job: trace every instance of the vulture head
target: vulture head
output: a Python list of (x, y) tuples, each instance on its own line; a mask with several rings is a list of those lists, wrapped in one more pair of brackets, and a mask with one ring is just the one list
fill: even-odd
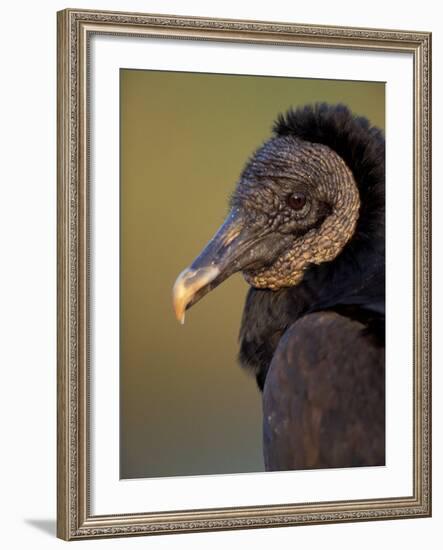
[[(173, 300), (176, 316), (183, 324), (185, 311), (234, 273), (241, 272), (248, 283), (254, 288), (275, 290), (298, 285), (309, 267), (333, 261), (341, 253), (356, 231), (362, 199), (353, 169), (366, 162), (373, 130), (364, 119), (356, 119), (346, 107), (322, 104), (289, 112), (284, 116), (280, 116), (274, 126), (274, 135), (259, 148), (244, 167), (230, 202), (230, 210), (225, 221), (197, 258), (178, 276), (173, 289)], [(345, 162), (350, 155), (354, 155), (350, 163)]]
[(243, 169), (231, 199), (229, 212), (225, 221), (197, 258), (178, 277), (172, 290), (176, 317), (183, 323), (185, 311), (232, 274), (240, 271), (250, 286), (241, 322), (239, 359), (241, 364), (255, 373), (258, 386), (263, 393), (263, 449), (266, 470), (274, 470), (381, 465), (385, 463), (384, 341), (385, 329), (384, 140), (383, 133), (363, 118), (354, 116), (345, 106), (321, 104), (290, 111), (276, 120), (273, 136), (258, 149)]

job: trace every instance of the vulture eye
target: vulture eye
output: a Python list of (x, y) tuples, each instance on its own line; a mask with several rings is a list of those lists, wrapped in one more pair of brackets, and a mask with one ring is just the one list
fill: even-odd
[(287, 200), (289, 206), (294, 210), (300, 210), (305, 206), (306, 202), (306, 198), (305, 194), (300, 192), (297, 192), (290, 195)]

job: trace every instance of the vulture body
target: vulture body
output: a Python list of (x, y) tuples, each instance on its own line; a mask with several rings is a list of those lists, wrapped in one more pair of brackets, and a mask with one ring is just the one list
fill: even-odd
[(186, 310), (233, 273), (241, 271), (251, 287), (247, 296), (240, 332), (240, 363), (253, 371), (263, 395), (263, 445), (266, 470), (278, 470), (383, 465), (385, 461), (385, 145), (383, 133), (364, 118), (354, 116), (346, 106), (319, 104), (289, 111), (274, 123), (274, 136), (255, 153), (244, 169), (232, 198), (230, 212), (224, 224), (193, 264), (180, 275), (174, 287), (174, 302), (178, 318), (182, 319)]

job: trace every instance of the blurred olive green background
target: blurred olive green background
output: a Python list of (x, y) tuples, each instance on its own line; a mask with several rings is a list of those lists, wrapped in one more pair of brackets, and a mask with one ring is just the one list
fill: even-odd
[(188, 312), (185, 325), (180, 327), (174, 316), (171, 303), (171, 290), (176, 276), (193, 260), (221, 223), (227, 211), (227, 201), (246, 160), (269, 136), (276, 115), (290, 107), (320, 101), (346, 103), (355, 113), (367, 116), (372, 123), (384, 128), (385, 86), (379, 83), (131, 70), (121, 70), (121, 418), (120, 476), (126, 478), (210, 474), (263, 471), (261, 444), (261, 396), (252, 377), (237, 365), (238, 333), (247, 286), (240, 274), (233, 276)]

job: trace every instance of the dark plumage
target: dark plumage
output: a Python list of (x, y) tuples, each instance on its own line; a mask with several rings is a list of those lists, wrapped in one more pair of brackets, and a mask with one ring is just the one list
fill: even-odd
[(384, 464), (384, 355), (377, 346), (368, 345), (362, 322), (353, 320), (346, 316), (331, 311), (304, 315), (285, 332), (278, 346), (271, 364), (263, 396), (264, 422), (264, 458), (266, 470), (279, 470), (377, 465)]
[(240, 332), (240, 363), (254, 372), (263, 396), (264, 453), (266, 469), (275, 470), (384, 464), (384, 361), (385, 277), (385, 146), (383, 133), (363, 118), (356, 117), (343, 105), (334, 106), (320, 104), (290, 111), (276, 120), (273, 137), (262, 146), (247, 163), (231, 200), (231, 211), (225, 223), (192, 266), (179, 276), (173, 291), (177, 316), (183, 319), (184, 311), (234, 272), (241, 271), (251, 286), (247, 296)]
[[(275, 135), (295, 135), (309, 141), (329, 146), (343, 158), (353, 174), (359, 191), (361, 203), (356, 229), (352, 237), (334, 261), (312, 266), (305, 271), (303, 280), (299, 285), (273, 292), (251, 288), (248, 294), (244, 311), (240, 335), (240, 364), (254, 369), (260, 389), (263, 389), (266, 374), (279, 339), (287, 328), (299, 317), (310, 312), (353, 306), (354, 315), (365, 315), (370, 321), (364, 322), (384, 340), (385, 296), (385, 143), (383, 134), (379, 129), (370, 126), (366, 118), (353, 116), (347, 107), (340, 105), (334, 107), (324, 104), (290, 111), (284, 116), (280, 115), (274, 126)], [(347, 313), (351, 317), (351, 308), (347, 307)]]

